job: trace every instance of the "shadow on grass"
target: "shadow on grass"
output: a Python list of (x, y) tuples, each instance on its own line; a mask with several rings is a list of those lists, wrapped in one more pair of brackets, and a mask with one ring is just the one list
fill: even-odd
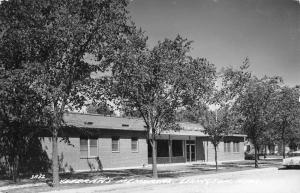
[[(162, 166), (158, 171), (159, 178), (177, 178), (187, 176), (202, 175), (227, 172), (254, 169), (254, 160), (245, 160), (247, 161), (233, 162), (224, 162), (219, 165), (219, 170), (216, 172), (214, 164), (208, 165), (201, 163), (197, 163), (190, 165), (170, 166), (166, 167)], [(91, 180), (101, 178), (109, 178), (113, 184), (119, 180), (129, 179), (141, 179), (145, 180), (148, 179), (152, 179), (152, 172), (151, 168), (142, 168), (140, 169), (133, 169), (115, 170), (93, 171), (86, 172), (64, 173), (60, 174), (60, 179), (64, 180), (65, 179), (87, 179)], [(272, 167), (282, 167), (280, 160), (259, 160), (259, 168)], [(51, 185), (51, 174), (46, 174), (46, 179), (42, 180), (49, 185)], [(286, 168), (278, 168), (283, 170)]]
[[(148, 178), (152, 178), (152, 170), (148, 169), (129, 169), (125, 170), (111, 170), (94, 172), (90, 172), (70, 173), (60, 174), (61, 179), (92, 179), (101, 177), (108, 178), (112, 179), (112, 181), (116, 181), (122, 179), (130, 179), (134, 178), (135, 179), (139, 179), (144, 178), (142, 179)], [(174, 170), (161, 170), (163, 171), (158, 171), (158, 176), (162, 178), (176, 178), (186, 175), (184, 174), (190, 173), (190, 171)]]

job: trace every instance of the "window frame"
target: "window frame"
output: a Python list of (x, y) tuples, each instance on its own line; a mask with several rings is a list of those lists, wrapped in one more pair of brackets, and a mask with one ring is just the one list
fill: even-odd
[[(160, 139), (156, 141), (157, 149), (157, 158), (165, 158), (169, 157), (169, 141), (165, 139)], [(159, 151), (160, 150), (162, 151)]]
[(233, 153), (239, 153), (240, 151), (240, 147), (238, 146), (240, 146), (239, 142), (233, 142)]
[[(131, 152), (136, 153), (140, 152), (139, 151), (139, 139), (136, 137), (132, 137), (131, 140)], [(134, 141), (136, 141), (136, 149), (135, 151), (132, 147), (134, 146), (132, 146)]]
[[(111, 138), (111, 152), (114, 153), (120, 153), (120, 137), (116, 136), (112, 137)], [(117, 145), (118, 149), (117, 150), (113, 150), (113, 141), (116, 140), (117, 140)]]
[(224, 141), (224, 152), (227, 153), (231, 153), (232, 152), (231, 149), (231, 142), (229, 141)]
[[(84, 159), (95, 158), (99, 157), (99, 147), (98, 138), (80, 138), (80, 142), (82, 140), (87, 140), (87, 156), (82, 156), (81, 153), (82, 149), (81, 151), (81, 143), (79, 143), (80, 157), (80, 159)], [(93, 155), (92, 157), (91, 152), (90, 148), (91, 150), (90, 140), (96, 140), (97, 154), (98, 155)]]
[[(176, 140), (172, 140), (172, 144), (171, 147), (172, 151), (171, 154), (172, 152), (172, 157), (184, 157), (184, 140)], [(176, 152), (172, 149), (174, 149), (173, 143), (174, 145), (174, 142), (175, 141), (181, 141), (181, 149), (180, 147), (181, 151), (181, 154), (179, 155), (180, 154), (176, 155), (173, 153)], [(175, 143), (179, 143), (178, 144), (180, 143), (176, 142)]]

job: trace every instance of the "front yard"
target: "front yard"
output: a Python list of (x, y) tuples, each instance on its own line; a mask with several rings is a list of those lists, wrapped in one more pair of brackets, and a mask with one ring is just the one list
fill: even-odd
[[(95, 186), (124, 183), (134, 180), (151, 180), (152, 172), (150, 165), (140, 169), (109, 170), (105, 171), (87, 172), (61, 174), (60, 178), (63, 183), (60, 185), (59, 189), (66, 189), (80, 187)], [(254, 169), (254, 160), (244, 160), (246, 161), (224, 162), (219, 165), (219, 169), (217, 172), (215, 169), (214, 163), (206, 164), (208, 163), (197, 163), (175, 164), (166, 164), (158, 165), (158, 173), (160, 179), (173, 179), (181, 177), (219, 173), (230, 172)], [(49, 191), (54, 189), (51, 186), (51, 174), (46, 174), (44, 179), (30, 179), (30, 177), (24, 177), (19, 184), (12, 184), (12, 182), (4, 179), (0, 180), (0, 192), (16, 193)], [(266, 159), (262, 160), (259, 160), (259, 168), (277, 167), (281, 167), (282, 159)]]

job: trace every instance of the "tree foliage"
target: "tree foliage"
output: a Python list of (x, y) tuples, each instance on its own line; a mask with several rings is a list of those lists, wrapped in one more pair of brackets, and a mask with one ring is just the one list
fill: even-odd
[(95, 104), (90, 104), (87, 108), (87, 113), (97, 114), (106, 115), (104, 116), (109, 115), (109, 116), (114, 114), (114, 113), (111, 106), (104, 102), (103, 103)]
[(235, 102), (234, 106), (234, 110), (242, 115), (242, 129), (254, 145), (255, 151), (255, 167), (258, 167), (257, 158), (257, 151), (261, 141), (264, 140), (263, 137), (265, 132), (268, 128), (268, 121), (267, 116), (268, 112), (267, 108), (270, 104), (271, 98), (276, 90), (279, 86), (279, 82), (281, 82), (281, 79), (277, 77), (266, 77), (259, 79), (253, 76), (247, 84), (245, 88), (238, 97)]
[[(193, 105), (186, 108), (177, 113), (177, 119), (184, 120), (201, 123), (204, 127), (204, 132), (209, 135), (210, 140), (214, 147), (215, 155), (216, 171), (218, 168), (218, 161), (217, 150), (219, 143), (223, 140), (226, 135), (231, 134), (240, 133), (241, 124), (241, 116), (237, 114), (232, 111), (232, 106), (251, 78), (251, 74), (247, 70), (249, 66), (249, 61), (247, 57), (241, 67), (237, 70), (229, 67), (220, 72), (218, 77), (219, 79), (215, 79), (210, 94), (205, 99), (197, 100), (198, 99), (192, 101)], [(210, 109), (212, 104), (216, 108), (214, 111)], [(221, 80), (221, 86), (218, 86), (218, 81)]]
[(299, 97), (299, 93), (296, 88), (292, 88), (285, 86), (278, 88), (274, 93), (268, 106), (268, 113), (269, 125), (270, 129), (274, 136), (277, 140), (282, 142), (282, 149), (283, 157), (285, 157), (285, 148), (286, 144), (295, 140), (299, 139), (300, 129), (300, 102), (298, 101)]
[[(58, 131), (64, 123), (62, 117), (67, 105), (71, 103), (73, 107), (78, 108), (83, 105), (84, 99), (82, 92), (86, 92), (89, 89), (81, 86), (90, 79), (91, 72), (98, 71), (103, 71), (110, 65), (114, 55), (118, 50), (118, 42), (123, 38), (124, 34), (129, 33), (131, 28), (129, 26), (126, 7), (128, 2), (124, 0), (117, 1), (105, 0), (65, 0), (61, 1), (41, 0), (31, 0), (25, 1), (11, 0), (9, 1), (3, 1), (0, 6), (0, 28), (1, 32), (0, 49), (0, 62), (4, 69), (21, 69), (20, 73), (25, 70), (29, 70), (30, 77), (35, 77), (30, 82), (30, 88), (34, 90), (42, 99), (48, 103), (51, 111), (51, 131), (53, 135), (53, 177), (54, 185), (58, 185), (58, 178), (57, 139)], [(85, 57), (91, 54), (94, 58), (94, 62), (88, 62)]]
[(186, 108), (184, 109), (182, 109), (176, 112), (176, 120), (178, 121), (185, 122), (189, 122), (202, 123), (203, 119), (204, 121), (206, 117), (205, 116), (207, 111), (209, 111), (209, 107), (205, 104), (203, 103), (199, 103), (196, 105), (186, 106)]
[[(19, 179), (19, 173), (24, 165), (24, 160), (29, 159), (30, 155), (26, 158), (29, 143), (34, 139), (39, 131), (48, 126), (48, 125), (51, 120), (46, 116), (49, 114), (48, 110), (44, 108), (45, 104), (45, 101), (31, 89), (28, 83), (30, 77), (25, 75), (18, 70), (11, 69), (11, 70), (2, 69), (0, 72), (0, 115), (0, 157), (5, 161), (6, 169), (15, 182)], [(41, 154), (37, 154), (36, 157), (41, 156)], [(26, 171), (30, 173), (30, 170)]]
[(194, 100), (206, 97), (212, 88), (215, 77), (215, 70), (214, 66), (204, 59), (190, 57), (188, 54), (191, 48), (191, 42), (178, 36), (173, 40), (167, 39), (157, 44), (154, 48), (150, 49), (146, 47), (146, 38), (140, 37), (132, 37), (131, 42), (131, 46), (126, 46), (119, 58), (119, 62), (115, 64), (113, 69), (114, 87), (114, 94), (122, 99), (123, 103), (129, 104), (138, 110), (146, 125), (148, 135), (153, 151), (153, 176), (157, 178), (156, 159), (156, 136), (165, 130), (176, 128), (175, 117), (175, 110), (185, 105)]
[(210, 140), (214, 147), (215, 154), (215, 158), (216, 170), (218, 170), (218, 165), (217, 150), (219, 143), (223, 140), (226, 135), (230, 134), (230, 111), (229, 106), (220, 106), (222, 107), (217, 110), (213, 111), (206, 111), (205, 119), (203, 119), (204, 132), (209, 135)]

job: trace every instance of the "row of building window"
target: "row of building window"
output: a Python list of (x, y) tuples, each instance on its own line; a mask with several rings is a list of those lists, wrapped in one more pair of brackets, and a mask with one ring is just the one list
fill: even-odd
[[(170, 152), (173, 157), (182, 156), (183, 156), (183, 140), (172, 140), (172, 142), (167, 140), (157, 140), (157, 157), (168, 157), (169, 155), (169, 144), (171, 148)], [(148, 147), (148, 156), (151, 157), (152, 157), (152, 148), (150, 144)]]
[[(233, 142), (232, 145), (233, 143), (233, 147), (232, 152), (240, 152), (240, 147), (239, 142)], [(224, 142), (224, 152), (231, 152), (231, 142)]]
[[(80, 138), (80, 155), (82, 158), (91, 157), (97, 157), (98, 155), (98, 139), (90, 139)], [(160, 157), (168, 157), (169, 154), (168, 143), (170, 143), (166, 140), (158, 140), (157, 143), (157, 156)], [(181, 140), (173, 140), (171, 145), (172, 151), (171, 149), (172, 156), (183, 156), (183, 141)], [(232, 152), (240, 152), (240, 147), (238, 142), (224, 142), (224, 152), (231, 152), (231, 144), (233, 144)], [(120, 152), (120, 138), (118, 137), (112, 137), (111, 140), (111, 148), (112, 152)], [(138, 138), (131, 138), (131, 151), (134, 152), (138, 152)], [(152, 155), (150, 146), (148, 148), (150, 154), (148, 155)]]
[[(158, 140), (157, 143), (157, 157), (168, 157), (169, 155), (169, 151), (168, 144), (171, 143), (167, 140)], [(173, 157), (179, 156), (183, 156), (183, 141), (181, 140), (172, 140), (171, 147), (171, 153)], [(238, 142), (224, 142), (224, 152), (240, 152), (240, 143)], [(195, 141), (191, 140), (190, 141), (186, 141), (186, 144), (189, 145), (195, 145)], [(151, 157), (152, 153), (152, 150), (150, 146), (148, 146), (148, 153)], [(232, 151), (231, 148), (231, 144), (233, 144), (232, 147)]]
[[(80, 138), (80, 156), (81, 158), (96, 157), (98, 156), (98, 139), (92, 139)], [(118, 137), (113, 137), (112, 136), (111, 147), (112, 152), (120, 152), (120, 138)], [(138, 138), (131, 138), (131, 151), (134, 152), (138, 152)]]

